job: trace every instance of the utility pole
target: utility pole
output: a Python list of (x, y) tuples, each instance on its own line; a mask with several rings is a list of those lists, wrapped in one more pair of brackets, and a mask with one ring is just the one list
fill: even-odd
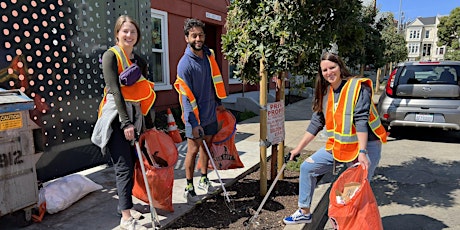
[(402, 0), (400, 0), (398, 15), (398, 25), (397, 32), (400, 33), (401, 19), (401, 14)]

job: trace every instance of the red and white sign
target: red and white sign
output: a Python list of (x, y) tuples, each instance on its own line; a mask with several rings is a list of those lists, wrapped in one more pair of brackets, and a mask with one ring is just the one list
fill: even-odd
[(267, 106), (267, 138), (268, 140), (272, 145), (280, 143), (284, 141), (285, 135), (285, 129), (284, 125), (285, 119), (285, 112), (284, 101), (278, 101), (280, 102), (268, 103)]

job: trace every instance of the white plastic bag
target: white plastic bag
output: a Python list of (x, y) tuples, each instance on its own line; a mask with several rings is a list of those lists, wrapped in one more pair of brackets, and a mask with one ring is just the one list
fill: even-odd
[(39, 193), (39, 206), (42, 202), (46, 202), (46, 209), (49, 214), (53, 214), (63, 210), (67, 208), (74, 203), (89, 193), (103, 188), (102, 186), (92, 181), (88, 178), (82, 175), (77, 174), (73, 174), (61, 178), (54, 181), (50, 183), (41, 189)]

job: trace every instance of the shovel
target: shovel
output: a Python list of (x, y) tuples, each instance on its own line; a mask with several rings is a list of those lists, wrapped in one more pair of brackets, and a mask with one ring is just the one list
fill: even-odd
[(135, 143), (137, 154), (141, 168), (142, 173), (144, 182), (145, 185), (148, 198), (150, 207), (150, 212), (151, 216), (152, 226), (155, 229), (160, 229), (161, 227), (159, 219), (153, 204), (153, 201), (150, 189), (147, 178), (143, 159), (143, 155), (139, 142), (139, 134), (136, 134), (136, 138)]

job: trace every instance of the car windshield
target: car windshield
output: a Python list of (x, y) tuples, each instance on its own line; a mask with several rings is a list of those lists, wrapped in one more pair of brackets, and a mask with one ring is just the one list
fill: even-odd
[(459, 78), (457, 68), (458, 70), (458, 66), (442, 65), (410, 65), (403, 68), (399, 80), (399, 84), (457, 84)]

